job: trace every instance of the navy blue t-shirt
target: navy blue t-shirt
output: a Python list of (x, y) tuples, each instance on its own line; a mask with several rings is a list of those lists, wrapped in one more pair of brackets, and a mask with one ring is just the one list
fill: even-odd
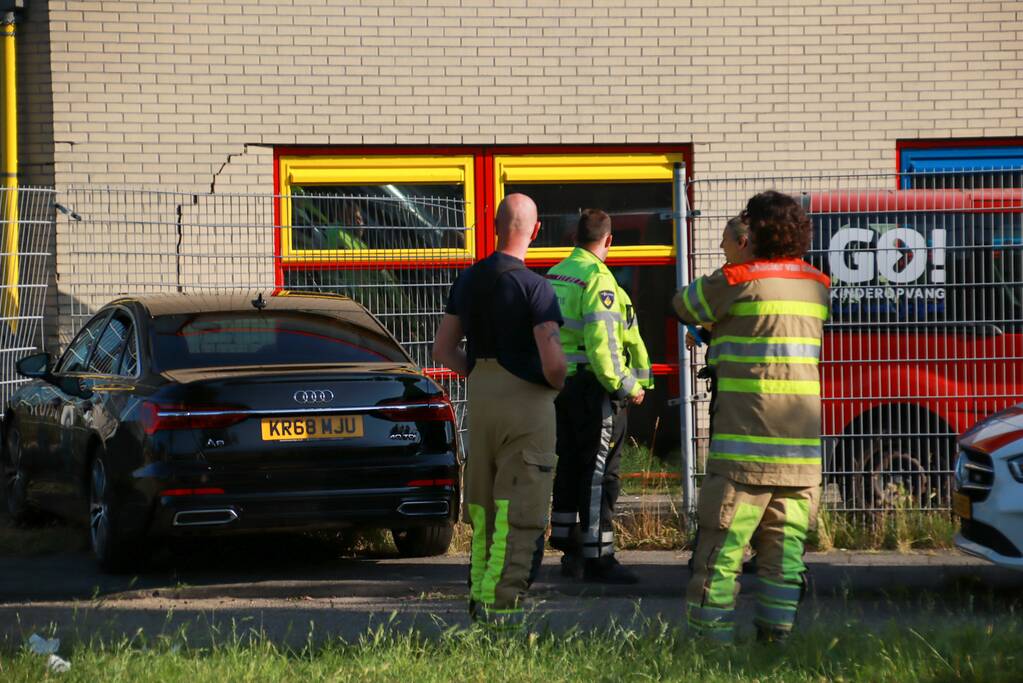
[[(521, 268), (503, 273), (497, 280), (492, 297), (491, 320), (495, 327), (496, 357), (501, 366), (521, 379), (547, 386), (533, 332), (535, 325), (553, 321), (562, 326), (563, 320), (554, 290), (545, 278), (525, 268)], [(474, 278), (478, 283), (488, 278), (482, 276), (500, 266), (522, 265), (522, 261), (500, 252), (496, 252), (460, 274), (452, 286), (445, 312), (458, 316), (467, 339), (468, 368), (471, 373), (477, 357), (478, 331), (471, 330), (472, 322), (471, 308), (473, 296), (486, 295), (473, 285)]]

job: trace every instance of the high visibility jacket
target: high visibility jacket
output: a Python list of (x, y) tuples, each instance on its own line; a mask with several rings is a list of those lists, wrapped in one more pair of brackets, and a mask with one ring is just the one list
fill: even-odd
[[(561, 331), (561, 340), (568, 364), (568, 376), (574, 375), (585, 364), (608, 392), (619, 398), (638, 395), (642, 385), (629, 368), (626, 358), (626, 328), (623, 301), (627, 300), (607, 266), (590, 251), (576, 246), (568, 258), (551, 268), (547, 276), (555, 291), (565, 323)], [(634, 324), (633, 347), (637, 359), (642, 358), (649, 376), (649, 363), (646, 352), (638, 333), (638, 324)]]
[(640, 334), (638, 319), (629, 295), (619, 287), (618, 291), (624, 323), (624, 342), (626, 365), (643, 389), (651, 389), (654, 385), (649, 355), (644, 342)]
[(713, 326), (707, 360), (717, 371), (717, 399), (706, 470), (745, 484), (781, 486), (815, 486), (821, 482), (821, 412), (819, 362), (824, 322), (829, 314), (828, 277), (800, 259), (777, 259), (728, 265), (709, 276), (701, 277), (675, 295), (672, 302), (676, 314), (686, 323)]

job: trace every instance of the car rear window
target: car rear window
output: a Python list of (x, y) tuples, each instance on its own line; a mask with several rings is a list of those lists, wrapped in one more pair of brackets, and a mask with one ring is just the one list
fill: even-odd
[(381, 331), (331, 316), (304, 312), (267, 311), (258, 313), (205, 313), (158, 316), (151, 327), (154, 364), (160, 370), (205, 367), (333, 363), (346, 362), (366, 363), (389, 362), (409, 363), (408, 357), (392, 339)]

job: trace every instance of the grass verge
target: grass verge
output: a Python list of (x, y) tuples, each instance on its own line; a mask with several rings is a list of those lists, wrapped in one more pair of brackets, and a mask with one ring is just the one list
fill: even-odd
[(614, 627), (600, 633), (534, 634), (526, 636), (501, 636), (477, 630), (447, 630), (439, 639), (393, 632), (383, 627), (350, 645), (337, 641), (296, 651), (281, 647), (259, 636), (228, 636), (222, 644), (204, 648), (191, 647), (179, 637), (163, 636), (151, 643), (139, 636), (110, 644), (98, 641), (70, 646), (61, 654), (71, 662), (71, 671), (60, 675), (46, 672), (46, 659), (25, 650), (0, 655), (0, 679), (12, 682), (47, 680), (129, 682), (144, 680), (196, 683), (230, 681), (530, 681), (698, 680), (708, 682), (891, 682), (972, 681), (998, 683), (1019, 680), (1023, 634), (1017, 622), (1008, 621), (997, 628), (980, 624), (925, 625), (917, 629), (891, 623), (871, 631), (856, 623), (815, 627), (797, 632), (789, 643), (779, 647), (739, 641), (739, 647), (723, 647), (689, 639), (676, 628), (656, 621), (638, 629)]

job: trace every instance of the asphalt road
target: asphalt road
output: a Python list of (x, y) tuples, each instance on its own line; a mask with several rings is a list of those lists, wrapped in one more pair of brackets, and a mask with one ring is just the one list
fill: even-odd
[[(196, 553), (176, 558), (174, 564), (134, 578), (99, 574), (89, 556), (79, 553), (31, 558), (0, 558), (0, 646), (17, 647), (33, 633), (58, 635), (66, 641), (101, 636), (179, 637), (184, 628), (191, 644), (259, 634), (292, 646), (339, 637), (351, 642), (377, 627), (437, 634), (452, 626), (468, 626), (465, 610), (467, 558), (459, 555), (413, 560), (389, 558), (335, 559), (327, 549), (277, 543), (220, 547), (210, 554)], [(954, 552), (905, 554), (833, 552), (806, 556), (814, 583), (800, 616), (801, 622), (860, 620), (868, 629), (894, 620), (907, 626), (936, 619), (981, 621), (986, 624), (1015, 618), (1023, 604), (1023, 574), (1000, 569)], [(533, 624), (555, 630), (604, 628), (613, 622), (637, 626), (650, 619), (681, 623), (683, 590), (688, 577), (685, 553), (647, 551), (620, 553), (619, 557), (637, 571), (642, 581), (637, 586), (603, 586), (570, 582), (559, 575), (557, 556), (547, 557), (534, 590)], [(748, 631), (753, 602), (740, 598), (739, 621)]]

